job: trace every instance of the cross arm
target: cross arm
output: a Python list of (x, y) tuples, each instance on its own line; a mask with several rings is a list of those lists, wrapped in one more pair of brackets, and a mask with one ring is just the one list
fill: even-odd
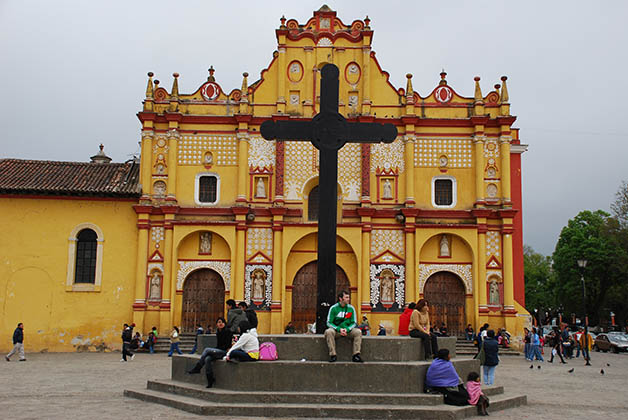
[(268, 120), (261, 124), (260, 130), (262, 137), (267, 140), (311, 140), (313, 136), (313, 130), (312, 123), (308, 121), (274, 121)]
[(394, 141), (397, 136), (397, 128), (391, 123), (382, 124), (378, 123), (348, 123), (348, 140), (353, 143), (375, 143), (379, 142), (390, 143)]

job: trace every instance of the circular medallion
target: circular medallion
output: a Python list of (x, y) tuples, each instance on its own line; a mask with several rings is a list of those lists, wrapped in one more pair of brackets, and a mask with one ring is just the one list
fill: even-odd
[(159, 139), (157, 143), (159, 147), (164, 147), (165, 145), (165, 140), (163, 139)]
[(288, 69), (288, 77), (290, 81), (296, 83), (301, 81), (303, 77), (304, 73), (302, 64), (299, 61), (295, 60), (289, 64)]
[(206, 82), (201, 88), (201, 94), (203, 98), (207, 101), (211, 101), (216, 99), (220, 94), (221, 93), (221, 89), (219, 85), (213, 82)]
[(439, 166), (442, 167), (446, 167), (448, 163), (448, 159), (446, 155), (441, 155), (439, 159)]
[(491, 165), (493, 165), (495, 162), (494, 158), (489, 158), (488, 163)]
[(348, 131), (348, 127), (346, 119), (340, 113), (325, 112), (321, 112), (314, 117), (312, 121), (313, 125), (313, 143), (316, 148), (330, 150), (339, 150), (346, 142)]
[(345, 78), (348, 83), (352, 85), (354, 85), (358, 83), (360, 79), (361, 75), (361, 70), (358, 64), (354, 62), (351, 62), (346, 66), (345, 71)]
[(453, 91), (447, 86), (441, 86), (435, 90), (434, 95), (437, 101), (441, 103), (446, 103), (450, 101), (452, 99), (453, 95)]

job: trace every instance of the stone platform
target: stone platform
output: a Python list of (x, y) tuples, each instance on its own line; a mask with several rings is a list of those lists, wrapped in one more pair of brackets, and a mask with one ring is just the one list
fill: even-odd
[[(422, 361), (420, 340), (404, 337), (364, 337), (362, 351), (365, 363), (348, 362), (350, 355), (350, 340), (339, 339), (337, 349), (339, 361), (332, 363), (327, 362), (328, 356), (323, 337), (314, 335), (260, 336), (260, 342), (271, 341), (276, 344), (280, 360), (242, 363), (230, 363), (220, 360), (214, 362), (215, 388), (205, 389), (205, 374), (190, 375), (186, 372), (199, 361), (199, 355), (173, 355), (171, 367), (171, 379), (149, 381), (146, 389), (125, 390), (125, 396), (170, 406), (193, 413), (218, 416), (310, 417), (363, 418), (417, 418), (450, 419), (470, 417), (476, 414), (475, 407), (455, 407), (444, 405), (442, 395), (424, 394), (424, 379), (431, 361)], [(526, 403), (526, 396), (506, 395), (502, 387), (488, 387), (485, 392), (491, 396), (491, 411), (517, 406)], [(480, 372), (479, 360), (457, 358), (452, 361), (460, 377), (465, 379), (470, 371)], [(455, 338), (439, 338), (439, 345), (455, 348)], [(202, 345), (211, 345), (212, 336), (202, 336)]]
[[(399, 362), (425, 360), (421, 339), (401, 336), (363, 336), (361, 356), (366, 361), (392, 361)], [(288, 360), (327, 361), (329, 357), (325, 339), (322, 335), (300, 334), (292, 335), (259, 335), (259, 342), (273, 342), (276, 346), (280, 360)], [(351, 361), (351, 340), (341, 338), (336, 341), (338, 361)], [(453, 359), (456, 355), (456, 337), (437, 337), (439, 348), (448, 348)], [(216, 335), (200, 335), (198, 350), (199, 355), (205, 347), (216, 347)]]

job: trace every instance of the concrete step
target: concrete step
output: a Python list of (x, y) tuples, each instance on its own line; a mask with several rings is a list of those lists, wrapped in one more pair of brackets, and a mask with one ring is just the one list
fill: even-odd
[[(424, 360), (422, 340), (405, 336), (363, 336), (361, 354), (363, 359), (371, 361), (415, 361)], [(260, 343), (271, 342), (277, 347), (278, 356), (283, 360), (312, 360), (327, 361), (329, 357), (327, 346), (324, 335), (298, 334), (291, 335), (260, 335), (258, 339)], [(345, 338), (336, 339), (337, 356), (339, 361), (350, 361), (352, 354), (352, 340)], [(453, 359), (456, 355), (456, 337), (437, 337), (439, 348), (448, 348)], [(200, 335), (199, 340), (198, 353), (205, 347), (216, 347), (216, 335)]]
[[(149, 380), (146, 389), (179, 395), (217, 403), (274, 403), (309, 404), (372, 404), (395, 405), (436, 405), (443, 404), (443, 397), (439, 395), (420, 393), (404, 394), (376, 393), (337, 393), (331, 394), (327, 392), (272, 392), (250, 391), (238, 391), (215, 388), (208, 389), (203, 385), (192, 384), (169, 380)], [(484, 395), (491, 396), (503, 394), (503, 387), (499, 386), (484, 387)]]
[[(157, 403), (201, 415), (226, 416), (248, 416), (252, 415), (267, 417), (306, 417), (339, 418), (384, 419), (412, 419), (416, 418), (427, 419), (456, 419), (470, 417), (476, 415), (476, 408), (471, 406), (461, 407), (448, 406), (443, 404), (435, 405), (399, 405), (395, 406), (384, 404), (344, 404), (327, 403), (323, 404), (283, 403), (222, 403), (208, 402), (190, 397), (147, 389), (141, 390), (125, 390), (123, 395), (145, 401)], [(518, 406), (526, 403), (526, 396), (511, 396), (504, 394), (491, 397), (490, 412)]]
[[(367, 360), (363, 363), (342, 362), (330, 363), (326, 361), (302, 361), (283, 360), (240, 363), (237, 364), (219, 360), (213, 362), (213, 369), (216, 380), (216, 386), (220, 388), (243, 391), (322, 392), (346, 392), (347, 382), (341, 378), (351, 378), (352, 392), (385, 393), (422, 393), (424, 389), (424, 381), (427, 370), (431, 362), (427, 361), (403, 362), (375, 362)], [(205, 381), (204, 374), (191, 375), (187, 373), (199, 360), (199, 355), (175, 355), (172, 359), (172, 369), (171, 378), (176, 381), (204, 385)], [(469, 359), (453, 359), (453, 364), (461, 378), (466, 378), (471, 371), (480, 372), (479, 360)]]

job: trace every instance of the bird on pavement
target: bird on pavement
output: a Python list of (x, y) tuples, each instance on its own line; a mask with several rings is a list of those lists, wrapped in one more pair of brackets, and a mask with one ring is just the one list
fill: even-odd
[(602, 368), (600, 372), (603, 376), (605, 373), (603, 369)]
[(536, 367), (540, 370), (541, 368), (540, 364), (539, 366)]
[(533, 369), (533, 365), (530, 365), (530, 369)]
[(610, 363), (605, 364), (608, 366), (610, 366)]
[(574, 368), (571, 369), (567, 372), (572, 373), (574, 372)]

